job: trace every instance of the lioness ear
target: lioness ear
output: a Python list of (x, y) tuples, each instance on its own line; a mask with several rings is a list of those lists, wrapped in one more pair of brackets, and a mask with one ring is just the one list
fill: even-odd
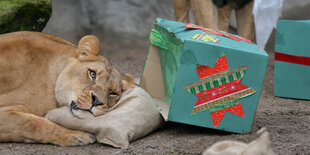
[(129, 89), (134, 87), (135, 86), (134, 81), (134, 79), (132, 75), (128, 74), (122, 74), (121, 77), (121, 85), (122, 91), (125, 91)]
[(97, 37), (92, 35), (86, 35), (88, 36), (84, 36), (79, 42), (78, 47), (81, 51), (80, 55), (85, 56), (89, 55), (90, 54), (97, 55), (99, 54), (100, 44), (100, 43)]

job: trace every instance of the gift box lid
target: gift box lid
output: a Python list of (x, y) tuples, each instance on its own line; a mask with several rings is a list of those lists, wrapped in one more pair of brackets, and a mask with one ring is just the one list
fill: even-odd
[[(182, 42), (185, 42), (185, 40), (194, 40), (195, 35), (198, 35), (203, 33), (209, 36), (209, 38), (213, 39), (212, 41), (208, 40), (210, 41), (197, 40), (197, 43), (208, 44), (216, 46), (220, 46), (226, 48), (230, 48), (240, 50), (244, 52), (261, 55), (268, 56), (268, 54), (263, 50), (259, 50), (256, 44), (252, 43), (248, 40), (247, 40), (236, 35), (230, 34), (222, 31), (218, 31), (205, 28), (209, 32), (207, 32), (198, 28), (194, 29), (195, 28), (188, 28), (185, 26), (197, 26), (192, 24), (187, 24), (174, 21), (167, 20), (165, 19), (157, 18), (156, 21), (155, 28), (156, 30), (156, 25), (158, 25), (172, 33), (174, 33), (177, 38)], [(228, 37), (221, 36), (216, 34), (222, 34), (228, 36)], [(209, 33), (213, 31), (215, 32), (213, 33)], [(233, 38), (229, 38), (230, 35)], [(244, 39), (245, 40), (238, 40), (240, 39)]]

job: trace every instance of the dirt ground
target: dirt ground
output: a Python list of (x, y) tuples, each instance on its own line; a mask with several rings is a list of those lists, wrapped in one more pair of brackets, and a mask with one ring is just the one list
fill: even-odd
[[(88, 155), (97, 154), (201, 154), (204, 150), (217, 141), (226, 140), (236, 140), (248, 143), (257, 138), (256, 131), (262, 127), (266, 127), (270, 134), (273, 149), (276, 153), (286, 155), (299, 154), (303, 155), (310, 154), (310, 101), (273, 97), (273, 62), (274, 56), (272, 50), (268, 50), (270, 56), (263, 87), (254, 123), (252, 132), (243, 134), (235, 134), (199, 127), (169, 122), (156, 131), (145, 137), (131, 143), (129, 148), (124, 150), (114, 148), (109, 146), (96, 143), (89, 145), (77, 147), (61, 147), (52, 145), (44, 144), (5, 143), (0, 143), (0, 154), (15, 154), (17, 155), (24, 154), (90, 154)], [(132, 49), (127, 54), (107, 50), (105, 54), (113, 64), (123, 72), (128, 72), (132, 74), (136, 77), (140, 77), (143, 66), (146, 53), (146, 49)], [(116, 49), (116, 51), (120, 51), (124, 49)]]

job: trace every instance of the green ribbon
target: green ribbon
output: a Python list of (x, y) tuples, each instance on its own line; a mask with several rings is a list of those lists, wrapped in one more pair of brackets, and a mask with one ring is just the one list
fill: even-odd
[(167, 42), (162, 36), (159, 31), (152, 29), (152, 31), (150, 37), (150, 42), (151, 44), (162, 48), (166, 50), (169, 50), (169, 46)]

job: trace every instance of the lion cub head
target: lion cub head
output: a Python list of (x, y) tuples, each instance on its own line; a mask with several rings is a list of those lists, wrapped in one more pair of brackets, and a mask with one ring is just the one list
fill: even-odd
[(56, 82), (55, 95), (59, 105), (71, 107), (73, 113), (76, 117), (83, 118), (102, 115), (117, 103), (120, 98), (122, 92), (130, 88), (134, 87), (133, 76), (126, 74), (124, 75), (110, 65), (106, 58), (98, 55), (100, 46), (99, 41), (95, 36), (85, 36), (80, 40), (76, 56), (69, 59), (67, 64), (60, 74)]

